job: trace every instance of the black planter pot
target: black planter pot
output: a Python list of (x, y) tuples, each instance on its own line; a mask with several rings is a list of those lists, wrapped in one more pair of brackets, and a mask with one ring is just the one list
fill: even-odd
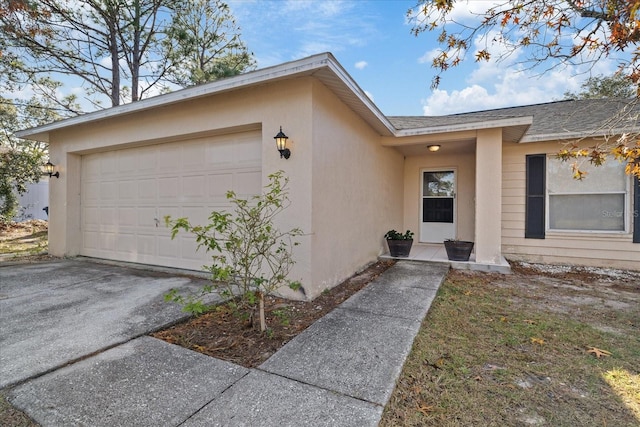
[(469, 261), (470, 256), (473, 249), (474, 243), (467, 241), (445, 241), (444, 243), (447, 254), (449, 260), (454, 261)]
[(387, 240), (388, 248), (389, 246), (390, 256), (395, 257), (408, 257), (412, 246), (413, 240)]

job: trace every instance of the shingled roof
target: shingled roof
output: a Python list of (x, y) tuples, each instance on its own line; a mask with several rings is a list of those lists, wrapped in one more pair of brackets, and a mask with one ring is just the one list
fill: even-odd
[[(530, 142), (551, 139), (566, 139), (579, 137), (635, 131), (640, 131), (640, 102), (636, 99), (589, 99), (585, 100), (568, 100), (539, 104), (449, 115), (443, 116), (389, 116), (388, 118), (397, 130), (428, 128), (480, 122), (491, 120), (521, 117), (533, 117), (533, 122), (523, 137), (521, 142)], [(621, 111), (626, 111), (631, 114), (620, 115)]]

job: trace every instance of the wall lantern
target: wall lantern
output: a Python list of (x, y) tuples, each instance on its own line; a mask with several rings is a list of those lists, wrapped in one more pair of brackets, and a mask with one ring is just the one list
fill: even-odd
[(60, 174), (59, 172), (55, 172), (54, 174), (54, 167), (56, 166), (49, 161), (45, 164), (44, 169), (45, 167), (45, 173), (49, 175), (50, 178), (54, 176), (57, 178), (59, 178)]
[(427, 148), (430, 152), (435, 152), (439, 151), (439, 150), (441, 146), (439, 145), (428, 145)]
[(280, 153), (280, 157), (282, 158), (289, 159), (291, 152), (286, 146), (287, 141), (288, 137), (282, 132), (282, 128), (280, 125), (280, 130), (276, 136), (273, 138), (276, 140), (276, 144), (277, 148)]

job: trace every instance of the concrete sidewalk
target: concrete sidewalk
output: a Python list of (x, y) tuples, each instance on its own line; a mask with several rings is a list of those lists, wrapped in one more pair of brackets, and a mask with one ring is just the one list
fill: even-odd
[(8, 392), (9, 401), (44, 426), (75, 425), (110, 426), (371, 426), (377, 425), (424, 317), (447, 271), (448, 266), (401, 261), (286, 345), (257, 369), (248, 369), (148, 337), (141, 337), (17, 386)]

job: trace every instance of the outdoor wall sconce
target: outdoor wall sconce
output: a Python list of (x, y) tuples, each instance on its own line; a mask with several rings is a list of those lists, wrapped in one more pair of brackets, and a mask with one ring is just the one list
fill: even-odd
[(45, 164), (45, 173), (48, 174), (50, 178), (56, 176), (54, 177), (59, 178), (60, 174), (59, 171), (58, 171), (54, 173), (54, 167), (56, 166), (49, 161)]
[(280, 130), (276, 136), (273, 138), (276, 140), (276, 144), (277, 148), (280, 153), (280, 157), (282, 158), (289, 159), (291, 152), (286, 146), (287, 141), (288, 137), (282, 132), (282, 128), (280, 125)]
[(428, 145), (427, 148), (430, 152), (435, 152), (439, 151), (439, 150), (441, 146), (439, 145)]

